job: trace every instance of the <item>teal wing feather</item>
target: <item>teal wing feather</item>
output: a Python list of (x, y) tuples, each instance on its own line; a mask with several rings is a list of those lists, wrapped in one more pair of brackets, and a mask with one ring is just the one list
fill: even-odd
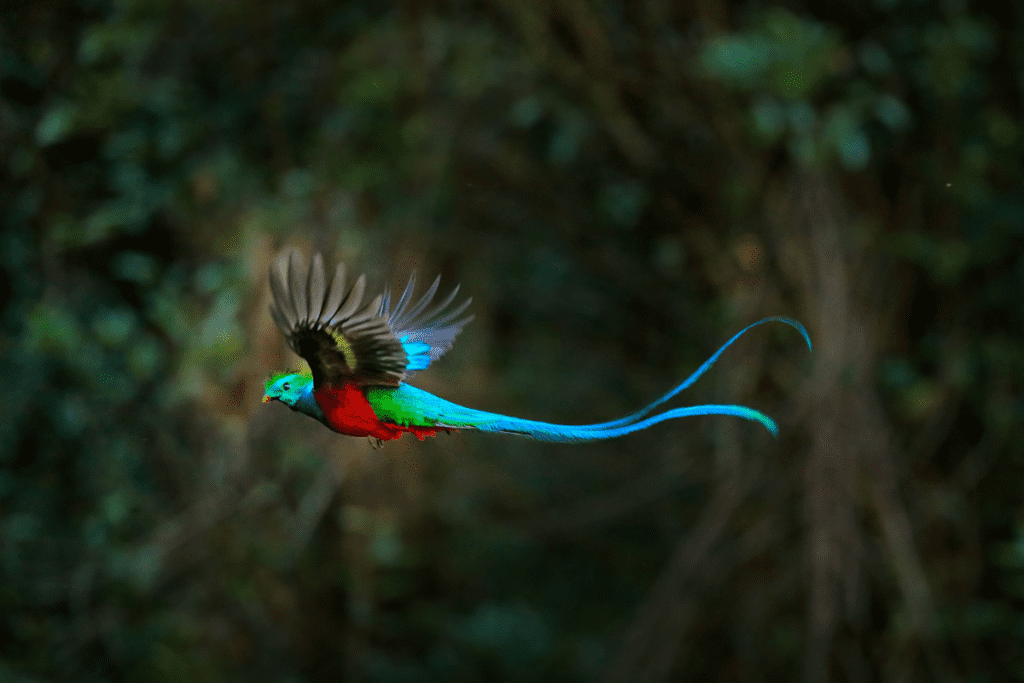
[(390, 286), (386, 290), (377, 312), (379, 316), (386, 318), (395, 335), (402, 344), (408, 357), (405, 373), (406, 378), (415, 371), (424, 369), (451, 348), (455, 338), (466, 324), (473, 319), (473, 315), (459, 317), (471, 303), (471, 298), (452, 308), (448, 308), (458, 294), (459, 286), (455, 287), (445, 300), (435, 306), (428, 308), (439, 287), (440, 275), (426, 291), (414, 304), (412, 295), (416, 282), (416, 274), (414, 270), (396, 304), (391, 307)]

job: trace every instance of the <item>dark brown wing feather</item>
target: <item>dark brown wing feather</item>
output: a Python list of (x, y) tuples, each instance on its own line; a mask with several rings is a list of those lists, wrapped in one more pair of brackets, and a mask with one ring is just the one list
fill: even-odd
[(290, 348), (305, 359), (311, 368), (315, 387), (353, 382), (365, 385), (398, 386), (404, 378), (408, 359), (403, 346), (393, 332), (387, 317), (379, 313), (382, 303), (381, 295), (364, 305), (365, 276), (361, 275), (350, 290), (346, 288), (346, 274), (344, 264), (338, 264), (331, 283), (327, 287), (322, 257), (316, 253), (308, 270), (298, 252), (293, 250), (282, 255), (269, 275), (273, 301), (269, 310), (275, 323), (285, 336)]

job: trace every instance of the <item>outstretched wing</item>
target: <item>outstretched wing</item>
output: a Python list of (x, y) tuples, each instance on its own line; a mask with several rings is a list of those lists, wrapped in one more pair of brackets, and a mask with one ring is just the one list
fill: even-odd
[(414, 305), (412, 295), (416, 281), (415, 270), (392, 310), (390, 303), (390, 286), (386, 290), (376, 314), (386, 317), (391, 328), (407, 354), (406, 376), (415, 371), (424, 369), (451, 348), (455, 338), (463, 328), (474, 316), (459, 317), (471, 303), (471, 298), (450, 310), (445, 310), (454, 300), (459, 290), (458, 284), (444, 301), (427, 310), (439, 286), (439, 275), (425, 294)]
[(345, 264), (338, 265), (331, 283), (327, 287), (322, 256), (316, 254), (308, 271), (298, 251), (292, 250), (279, 258), (275, 268), (271, 268), (269, 278), (273, 300), (269, 310), (275, 323), (285, 336), (289, 347), (306, 360), (311, 368), (315, 387), (355, 382), (364, 385), (398, 386), (404, 377), (408, 358), (405, 350), (393, 333), (386, 318), (378, 314), (382, 300), (381, 295), (363, 306), (365, 275), (361, 275), (351, 288), (347, 288)]
[(426, 310), (439, 286), (440, 276), (414, 305), (411, 296), (415, 283), (414, 272), (395, 307), (390, 307), (390, 291), (363, 305), (366, 275), (361, 275), (349, 290), (346, 286), (345, 264), (338, 265), (331, 283), (327, 287), (322, 257), (316, 253), (308, 270), (298, 252), (293, 250), (282, 255), (269, 276), (273, 301), (269, 309), (275, 323), (285, 336), (290, 347), (307, 361), (312, 371), (315, 387), (355, 382), (364, 385), (398, 386), (411, 373), (425, 368), (450, 348), (456, 335), (473, 316), (456, 319), (469, 305), (469, 300), (449, 311), (445, 311), (458, 292), (457, 286), (441, 305)]

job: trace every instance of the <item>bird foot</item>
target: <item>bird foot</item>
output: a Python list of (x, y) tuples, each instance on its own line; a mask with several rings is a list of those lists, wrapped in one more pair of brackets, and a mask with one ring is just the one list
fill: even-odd
[(371, 446), (376, 450), (382, 450), (383, 441), (379, 437), (369, 436), (368, 437)]

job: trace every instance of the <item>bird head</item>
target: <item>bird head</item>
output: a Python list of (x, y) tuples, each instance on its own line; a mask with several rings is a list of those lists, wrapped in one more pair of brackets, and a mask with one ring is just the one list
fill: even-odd
[(272, 400), (278, 400), (292, 408), (296, 409), (296, 404), (307, 390), (309, 383), (313, 380), (310, 376), (299, 373), (276, 375), (267, 380), (265, 391), (262, 401), (266, 403)]

